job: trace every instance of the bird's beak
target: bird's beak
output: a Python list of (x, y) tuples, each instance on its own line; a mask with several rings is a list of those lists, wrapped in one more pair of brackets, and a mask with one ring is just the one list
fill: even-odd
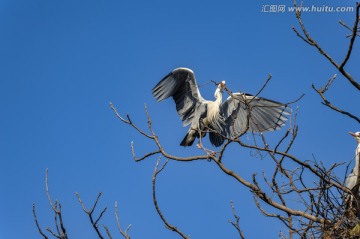
[(221, 81), (221, 82), (217, 84), (218, 88), (222, 90), (223, 89), (225, 85), (225, 81)]
[(351, 132), (349, 132), (350, 135), (354, 137), (356, 137), (355, 133)]

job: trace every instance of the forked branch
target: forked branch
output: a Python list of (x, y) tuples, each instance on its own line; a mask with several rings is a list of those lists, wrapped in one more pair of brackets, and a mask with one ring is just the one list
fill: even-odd
[(177, 227), (169, 223), (161, 211), (159, 207), (156, 195), (156, 180), (159, 173), (164, 169), (168, 162), (168, 159), (159, 169), (160, 158), (159, 158), (156, 163), (156, 164), (152, 178), (152, 186), (153, 202), (156, 210), (159, 216), (163, 222), (166, 228), (177, 233), (180, 236), (185, 239), (190, 239), (190, 237), (185, 235), (184, 233), (180, 231)]
[(101, 218), (106, 211), (107, 208), (105, 207), (101, 212), (97, 219), (94, 219), (93, 214), (96, 207), (100, 198), (102, 193), (100, 192), (97, 197), (91, 209), (86, 209), (86, 208), (78, 192), (76, 192), (76, 195), (81, 206), (83, 210), (89, 217), (91, 224), (96, 232), (98, 236), (100, 239), (104, 239), (104, 238), (101, 232), (100, 232), (98, 223)]
[(296, 11), (296, 17), (301, 28), (302, 34), (293, 26), (293, 30), (297, 36), (303, 40), (308, 44), (316, 48), (320, 54), (324, 56), (347, 80), (358, 90), (360, 90), (360, 85), (344, 68), (350, 58), (353, 48), (358, 29), (359, 21), (359, 17), (360, 3), (356, 3), (356, 11), (354, 23), (351, 32), (352, 32), (346, 54), (345, 54), (344, 58), (341, 63), (337, 63), (311, 36), (305, 26), (301, 17), (301, 7), (298, 6), (296, 0), (294, 0), (294, 6), (297, 10)]
[(235, 220), (234, 221), (232, 220), (228, 220), (229, 223), (235, 228), (239, 235), (241, 239), (245, 239), (245, 236), (243, 232), (240, 227), (240, 217), (237, 215), (233, 201), (230, 201), (230, 204), (232, 211), (233, 216)]

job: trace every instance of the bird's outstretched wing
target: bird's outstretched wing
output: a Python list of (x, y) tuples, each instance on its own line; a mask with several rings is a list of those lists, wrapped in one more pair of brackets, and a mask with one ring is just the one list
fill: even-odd
[(280, 128), (284, 125), (288, 115), (291, 113), (291, 109), (287, 105), (274, 101), (242, 93), (234, 93), (220, 106), (220, 110), (225, 120), (225, 125), (224, 134), (229, 137), (233, 137), (247, 129), (248, 132), (254, 132), (273, 131)]
[(169, 97), (173, 97), (176, 104), (176, 109), (182, 121), (184, 126), (190, 124), (193, 118), (196, 105), (204, 101), (198, 89), (198, 88), (193, 71), (187, 68), (176, 68), (170, 73), (161, 80), (152, 90), (153, 95), (157, 101), (161, 101)]

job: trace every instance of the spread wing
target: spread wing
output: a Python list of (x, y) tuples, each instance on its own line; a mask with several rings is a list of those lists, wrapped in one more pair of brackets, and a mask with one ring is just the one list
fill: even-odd
[(224, 130), (226, 127), (226, 123), (222, 114), (217, 114), (214, 119), (209, 125), (209, 137), (211, 144), (217, 147), (218, 147), (222, 145), (225, 139), (223, 136), (224, 134)]
[(273, 131), (281, 128), (285, 124), (287, 117), (291, 112), (291, 110), (287, 105), (267, 99), (253, 96), (248, 94), (238, 93), (233, 93), (220, 107), (221, 113), (225, 120), (224, 134), (229, 137), (233, 137), (244, 131), (248, 127), (247, 132), (254, 132)]
[(157, 101), (161, 101), (169, 97), (173, 97), (176, 105), (176, 109), (182, 121), (184, 126), (189, 125), (194, 117), (194, 115), (196, 104), (204, 101), (198, 89), (198, 88), (193, 71), (187, 68), (179, 68), (175, 69), (161, 80), (152, 90), (153, 95)]

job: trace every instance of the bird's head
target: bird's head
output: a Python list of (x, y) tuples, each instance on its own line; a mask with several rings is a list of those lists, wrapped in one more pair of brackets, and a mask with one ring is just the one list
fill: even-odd
[(215, 92), (214, 96), (216, 99), (220, 97), (221, 97), (221, 95), (222, 91), (225, 86), (225, 81), (221, 81), (221, 82), (217, 84), (217, 88)]
[(349, 132), (349, 134), (353, 136), (358, 143), (360, 144), (360, 132), (352, 133), (354, 132)]
[(225, 86), (225, 81), (220, 81), (222, 82), (218, 83), (218, 89), (222, 90)]

